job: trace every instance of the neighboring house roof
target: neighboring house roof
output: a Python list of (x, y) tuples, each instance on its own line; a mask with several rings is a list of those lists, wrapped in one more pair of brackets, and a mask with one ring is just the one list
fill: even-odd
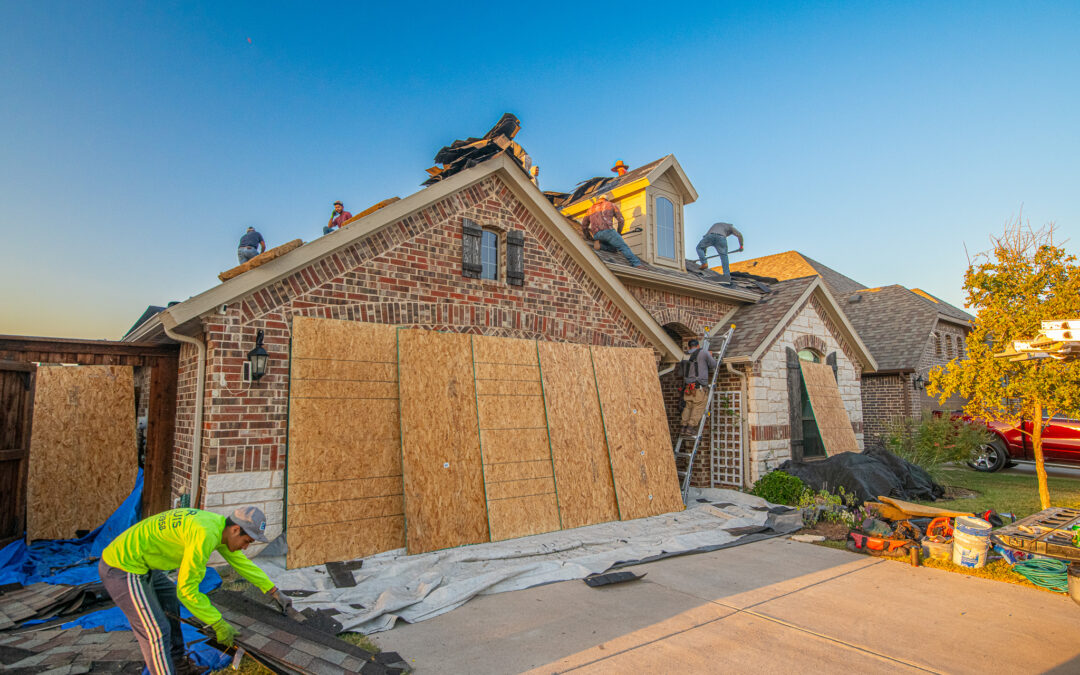
[(125, 337), (130, 334), (152, 317), (164, 310), (164, 307), (156, 306), (148, 306), (141, 316), (136, 321), (128, 331), (123, 335)]
[(725, 329), (727, 325), (733, 323), (736, 327), (726, 352), (725, 361), (742, 362), (758, 361), (808, 299), (813, 295), (817, 297), (819, 302), (844, 340), (848, 343), (862, 362), (864, 372), (878, 371), (878, 363), (821, 279), (817, 275), (780, 281), (771, 285), (772, 292), (766, 295), (756, 304), (741, 307), (716, 330)]
[(259, 267), (240, 275), (159, 313), (124, 339), (131, 341), (160, 340), (165, 327), (180, 333), (192, 335), (201, 331), (201, 317), (217, 311), (221, 306), (238, 300), (358, 241), (371, 235), (411, 214), (495, 174), (499, 176), (513, 193), (550, 232), (558, 242), (641, 332), (649, 337), (665, 362), (679, 361), (683, 356), (681, 349), (578, 234), (563, 226), (565, 219), (525, 175), (515, 160), (502, 153), (478, 165), (467, 169), (356, 221), (348, 227), (321, 237)]
[(729, 263), (729, 268), (733, 271), (737, 271), (775, 278), (781, 281), (815, 275), (821, 276), (828, 286), (831, 292), (838, 297), (847, 293), (868, 287), (796, 251), (789, 251), (782, 253)]
[(957, 321), (966, 326), (976, 318), (967, 312), (952, 305), (921, 289), (913, 288), (911, 291), (933, 307), (945, 318), (950, 320)]
[(674, 156), (670, 154), (664, 157), (627, 172), (624, 176), (596, 177), (585, 180), (563, 201), (558, 204), (559, 209), (566, 209), (574, 204), (610, 192), (645, 178), (650, 184), (671, 169), (677, 176), (676, 184), (683, 192), (684, 205), (696, 201), (698, 194)]
[(872, 351), (882, 371), (913, 371), (918, 368), (930, 334), (941, 314), (935, 305), (920, 295), (900, 285), (895, 285), (862, 290), (851, 294), (841, 301), (844, 311)]

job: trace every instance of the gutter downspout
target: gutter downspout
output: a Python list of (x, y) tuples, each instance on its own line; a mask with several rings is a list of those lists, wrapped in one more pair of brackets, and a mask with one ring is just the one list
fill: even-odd
[(201, 454), (206, 361), (206, 346), (202, 340), (176, 333), (172, 329), (177, 326), (175, 319), (168, 312), (163, 312), (161, 324), (167, 336), (180, 342), (194, 345), (197, 350), (197, 378), (192, 450), (191, 486), (189, 490), (191, 508), (198, 508), (198, 500), (199, 482), (201, 474)]
[(741, 380), (740, 392), (742, 396), (743, 410), (740, 416), (741, 436), (741, 446), (740, 451), (742, 458), (742, 478), (744, 487), (749, 486), (748, 476), (749, 464), (749, 454), (747, 450), (749, 444), (748, 423), (748, 408), (749, 404), (748, 393), (748, 378), (746, 374), (738, 370), (733, 368), (731, 362), (725, 362), (726, 371), (735, 375)]

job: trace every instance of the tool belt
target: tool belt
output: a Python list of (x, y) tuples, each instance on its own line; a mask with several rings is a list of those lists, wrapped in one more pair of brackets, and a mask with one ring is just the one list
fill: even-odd
[(692, 394), (698, 387), (697, 383), (691, 383), (685, 384), (682, 390), (682, 394)]

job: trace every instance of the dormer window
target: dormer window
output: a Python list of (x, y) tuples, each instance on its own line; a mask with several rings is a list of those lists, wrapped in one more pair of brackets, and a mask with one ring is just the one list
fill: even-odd
[(657, 246), (657, 256), (675, 260), (676, 240), (675, 217), (675, 208), (673, 202), (664, 197), (656, 197), (656, 206)]

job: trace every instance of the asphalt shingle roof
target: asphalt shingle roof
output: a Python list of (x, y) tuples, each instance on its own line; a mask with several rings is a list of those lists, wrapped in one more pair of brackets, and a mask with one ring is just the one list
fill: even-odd
[(752, 355), (777, 324), (793, 306), (814, 280), (813, 275), (803, 278), (781, 281), (771, 285), (772, 292), (762, 297), (757, 304), (746, 305), (738, 309), (729, 322), (737, 325), (728, 346), (725, 358), (744, 357)]
[(838, 299), (839, 304), (878, 363), (879, 370), (901, 370), (917, 368), (929, 337), (936, 321), (938, 312), (931, 304), (903, 286), (894, 285), (875, 289), (865, 289)]
[(627, 172), (624, 176), (596, 177), (581, 181), (564, 203), (560, 204), (560, 209), (591, 197), (614, 189), (622, 185), (630, 183), (644, 177), (663, 161), (666, 156)]
[[(720, 274), (710, 269), (699, 270), (697, 260), (684, 260), (687, 271), (679, 271), (668, 268), (650, 265), (644, 261), (639, 270), (669, 278), (675, 281), (684, 282), (688, 281), (709, 283), (717, 285), (717, 290), (734, 289), (742, 291), (749, 291), (760, 294), (770, 287), (760, 284), (760, 279), (755, 279), (754, 275), (733, 273), (731, 286), (725, 285)], [(629, 264), (621, 253), (605, 251), (594, 251), (609, 269), (615, 270), (619, 267), (628, 268)]]

